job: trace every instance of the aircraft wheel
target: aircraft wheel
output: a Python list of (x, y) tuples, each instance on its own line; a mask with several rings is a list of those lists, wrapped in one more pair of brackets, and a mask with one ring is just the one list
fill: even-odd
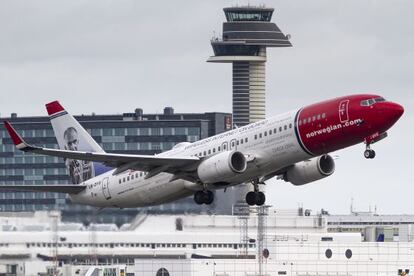
[(200, 191), (197, 191), (194, 195), (194, 200), (196, 204), (200, 205), (204, 203), (204, 192)]
[(255, 192), (248, 192), (246, 195), (246, 203), (250, 206), (252, 206), (256, 204), (256, 197), (257, 197)]
[(368, 159), (372, 159), (375, 158), (376, 154), (374, 150), (368, 149), (366, 151), (365, 149), (364, 156), (364, 157)]
[(204, 197), (205, 195), (204, 202), (207, 206), (208, 205), (212, 204), (214, 200), (214, 193), (210, 191), (206, 191)]
[(262, 192), (258, 192), (256, 195), (256, 204), (257, 206), (261, 206), (264, 205), (264, 204), (266, 200), (265, 194)]

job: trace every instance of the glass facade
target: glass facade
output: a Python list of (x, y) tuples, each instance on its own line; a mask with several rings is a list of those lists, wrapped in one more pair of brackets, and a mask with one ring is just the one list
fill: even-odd
[[(202, 113), (200, 114), (183, 114), (159, 115), (145, 114), (141, 116), (139, 120), (124, 120), (125, 115), (96, 115), (76, 117), (83, 126), (104, 149), (109, 152), (143, 154), (155, 154), (170, 149), (177, 143), (188, 141), (192, 142), (227, 130), (225, 122), (230, 115), (223, 113)], [(66, 184), (70, 182), (64, 162), (62, 158), (36, 155), (20, 151), (16, 149), (3, 126), (0, 129), (0, 185), (15, 185), (26, 184), (31, 185), (54, 184)], [(0, 193), (0, 211), (62, 210), (66, 216), (74, 216), (91, 210), (90, 207), (72, 205), (64, 194), (47, 193), (17, 192), (15, 193)], [(43, 147), (58, 148), (48, 117), (15, 117), (8, 118), (18, 131), (29, 143)], [(169, 212), (179, 210), (188, 210), (188, 206), (181, 208), (179, 203), (157, 207), (150, 207), (151, 211), (156, 212), (163, 210)], [(130, 210), (125, 213), (137, 213), (137, 210)], [(114, 211), (110, 211), (112, 218)], [(123, 212), (118, 209), (119, 215)]]
[(250, 10), (246, 9), (247, 10), (235, 10), (227, 11), (225, 12), (226, 18), (228, 22), (243, 21), (259, 21), (270, 22), (271, 18), (272, 18), (273, 10), (258, 10), (254, 9)]
[(215, 56), (258, 56), (260, 52), (260, 47), (255, 45), (235, 45), (223, 43), (219, 41), (220, 42), (214, 42), (213, 40), (212, 45)]

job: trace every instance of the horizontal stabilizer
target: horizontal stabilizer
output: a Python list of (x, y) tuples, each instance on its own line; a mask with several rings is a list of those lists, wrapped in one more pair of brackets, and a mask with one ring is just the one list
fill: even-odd
[(60, 193), (73, 194), (77, 194), (84, 190), (87, 187), (83, 185), (0, 185), (0, 192), (5, 191), (31, 192), (49, 192)]

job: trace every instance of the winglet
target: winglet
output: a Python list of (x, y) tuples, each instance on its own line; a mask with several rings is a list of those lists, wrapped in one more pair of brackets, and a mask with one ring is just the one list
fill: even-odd
[(13, 142), (18, 149), (22, 149), (29, 147), (16, 131), (8, 121), (4, 121), (4, 125), (8, 132)]
[(64, 111), (64, 109), (59, 102), (60, 101), (52, 101), (54, 102), (47, 103), (46, 106), (47, 111), (49, 116), (51, 116), (57, 113)]

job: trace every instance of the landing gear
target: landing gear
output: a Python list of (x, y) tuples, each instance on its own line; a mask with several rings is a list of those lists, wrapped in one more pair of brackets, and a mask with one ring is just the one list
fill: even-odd
[(370, 147), (371, 146), (367, 145), (366, 150), (364, 152), (364, 157), (368, 159), (372, 159), (375, 158), (376, 154), (374, 150), (370, 149)]
[(364, 156), (364, 157), (368, 159), (372, 159), (375, 158), (376, 154), (374, 150), (371, 150), (367, 149), (366, 151), (365, 149)]
[(248, 192), (246, 195), (246, 203), (251, 206), (255, 205), (256, 203), (256, 193), (254, 192)]
[(248, 192), (246, 195), (246, 203), (250, 206), (251, 206), (255, 205), (260, 206), (264, 205), (266, 199), (264, 193), (259, 191), (260, 192)]
[(254, 191), (248, 192), (246, 195), (246, 203), (251, 206), (255, 205), (260, 206), (264, 205), (266, 198), (264, 193), (259, 191), (259, 189), (258, 185), (260, 184), (264, 184), (265, 183), (261, 183), (257, 180), (253, 180), (252, 183), (254, 187)]
[(213, 203), (214, 199), (214, 193), (210, 191), (206, 190), (207, 191), (197, 191), (194, 195), (194, 201), (199, 205), (204, 204), (209, 205)]
[(266, 200), (265, 194), (262, 192), (257, 192), (256, 199), (256, 204), (257, 206), (261, 206), (264, 205), (264, 204)]

